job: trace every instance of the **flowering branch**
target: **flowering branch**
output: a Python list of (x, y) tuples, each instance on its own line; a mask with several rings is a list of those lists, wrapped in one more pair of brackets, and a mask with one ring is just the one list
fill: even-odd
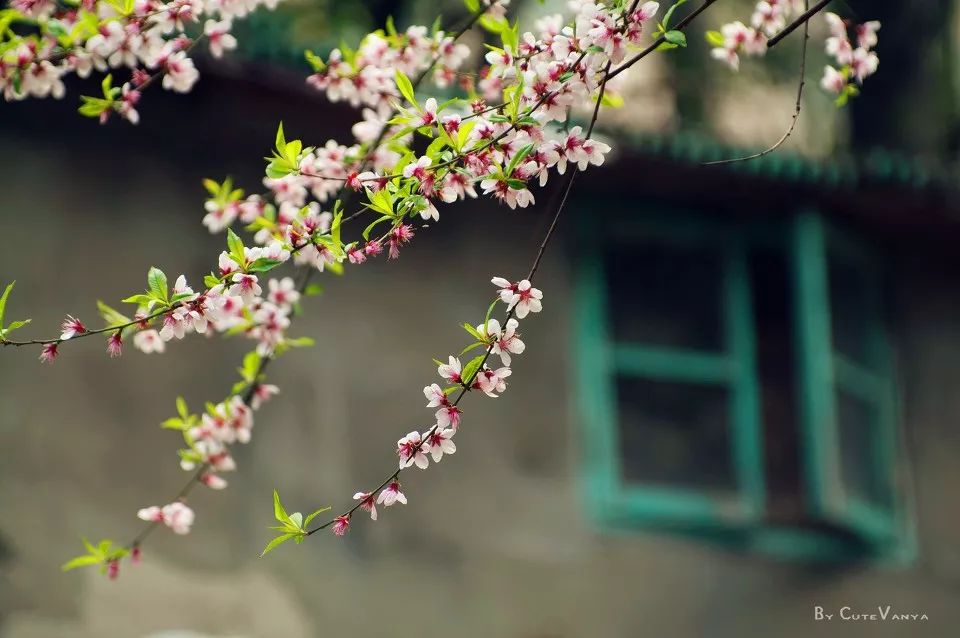
[[(705, 166), (726, 164), (757, 159), (769, 154), (779, 148), (790, 136), (794, 130), (800, 115), (802, 106), (802, 97), (805, 84), (807, 51), (807, 46), (809, 38), (809, 19), (804, 24), (804, 36), (801, 47), (801, 58), (798, 85), (794, 111), (789, 126), (785, 132), (774, 144), (759, 152), (745, 156), (701, 163)], [(810, 0), (804, 0), (806, 6)]]
[[(204, 38), (213, 57), (220, 58), (225, 50), (235, 49), (237, 42), (230, 32), (234, 18), (242, 18), (261, 5), (273, 9), (279, 0), (169, 0), (11, 0), (9, 8), (0, 10), (0, 90), (6, 100), (53, 97), (59, 99), (65, 96), (64, 77), (71, 74), (86, 78), (95, 70), (102, 72), (127, 66), (131, 71), (131, 79), (120, 87), (113, 87), (113, 74), (107, 74), (102, 81), (102, 97), (82, 96), (81, 115), (99, 118), (102, 124), (115, 112), (135, 125), (140, 120), (136, 107), (143, 90), (162, 77), (162, 88), (182, 93), (191, 90), (199, 75), (188, 53)], [(199, 35), (190, 39), (185, 33), (203, 17), (207, 18)], [(22, 34), (10, 28), (12, 24), (20, 25), (30, 33)]]
[[(235, 441), (248, 442), (252, 425), (252, 411), (277, 391), (277, 387), (261, 383), (263, 373), (276, 354), (273, 349), (263, 353), (253, 352), (246, 357), (241, 372), (243, 377), (225, 401), (211, 409), (201, 417), (189, 413), (185, 401), (177, 399), (178, 416), (164, 422), (164, 426), (182, 431), (189, 448), (180, 452), (184, 469), (196, 469), (190, 479), (167, 506), (142, 508), (137, 515), (148, 522), (127, 546), (115, 547), (112, 541), (104, 540), (96, 547), (83, 540), (88, 553), (64, 563), (64, 570), (89, 565), (99, 565), (112, 579), (118, 576), (121, 559), (130, 556), (134, 564), (140, 560), (141, 545), (154, 530), (163, 524), (180, 534), (188, 533), (194, 519), (194, 512), (183, 502), (195, 487), (202, 483), (214, 489), (222, 489), (227, 483), (214, 472), (233, 470), (236, 465), (222, 444)], [(230, 251), (227, 255), (235, 264), (252, 263), (242, 242), (232, 231), (228, 231)], [(152, 268), (148, 282), (156, 300), (166, 301), (165, 275)], [(317, 269), (305, 268), (301, 282), (293, 293), (286, 293), (286, 301), (294, 304), (300, 295), (307, 293), (310, 280)], [(391, 235), (401, 237), (395, 241), (408, 241), (413, 232), (403, 225), (396, 225), (381, 238), (368, 243), (368, 248), (377, 246)], [(342, 254), (339, 232), (343, 224), (356, 217), (357, 213), (341, 221), (338, 214), (332, 223), (331, 240)], [(287, 142), (283, 138), (282, 125), (278, 131), (277, 154), (281, 160), (289, 155)], [(290, 253), (294, 254), (308, 246), (314, 247), (317, 238), (311, 231), (309, 240), (298, 245), (291, 239)], [(472, 26), (486, 11), (478, 11), (454, 37), (455, 41)], [(212, 194), (222, 198), (224, 194), (233, 192), (229, 184), (210, 188)], [(420, 84), (436, 63), (436, 57), (412, 83), (413, 88)], [(384, 126), (371, 146), (375, 149), (380, 145), (388, 131)], [(12, 283), (0, 299), (0, 328), (3, 324), (2, 312)], [(337, 207), (341, 205), (345, 187), (337, 195)], [(172, 307), (159, 312), (156, 316), (171, 313)], [(165, 277), (162, 285), (153, 281), (156, 277)], [(351, 255), (350, 262), (361, 263), (359, 259)], [(361, 171), (370, 158), (364, 156)], [(113, 326), (105, 330), (114, 330), (127, 326)], [(376, 248), (366, 253), (375, 254), (380, 250)], [(318, 221), (317, 228), (322, 231), (323, 224)], [(94, 334), (84, 329), (81, 334)], [(186, 282), (177, 282), (182, 289)], [(323, 260), (317, 267), (323, 269)], [(224, 260), (221, 256), (221, 273)], [(299, 158), (299, 149), (294, 154)]]
[[(126, 547), (103, 541), (64, 566), (98, 565), (115, 577), (122, 558), (138, 558), (141, 543), (161, 524), (182, 535), (190, 530), (195, 514), (183, 501), (200, 482), (216, 490), (226, 485), (220, 474), (235, 469), (229, 446), (250, 441), (254, 412), (278, 390), (264, 381), (265, 366), (288, 349), (310, 341), (286, 337), (300, 299), (311, 294), (313, 273), (360, 264), (383, 252), (395, 260), (419, 229), (439, 220), (438, 206), (487, 195), (515, 210), (535, 203), (534, 190), (555, 174), (566, 176), (553, 217), (526, 278), (515, 282), (497, 277), (491, 280), (500, 290), (481, 324), (463, 326), (474, 340), (459, 355), (479, 348), (483, 352), (464, 364), (455, 355), (437, 364), (446, 389), (435, 383), (423, 388), (430, 408), (437, 408), (433, 425), (398, 440), (399, 466), (371, 491), (356, 492), (353, 507), (311, 528), (321, 512), (288, 514), (276, 493), (273, 502), (278, 534), (264, 553), (291, 539), (298, 543), (324, 528), (343, 536), (358, 508), (376, 517), (376, 506), (407, 502), (399, 483), (400, 472), (414, 464), (422, 469), (457, 450), (452, 440), (460, 424), (460, 401), (474, 389), (494, 398), (506, 390), (512, 356), (524, 352), (518, 321), (542, 309), (542, 293), (531, 285), (580, 171), (603, 164), (611, 146), (592, 137), (602, 103), (618, 98), (612, 80), (651, 53), (686, 47), (685, 27), (717, 0), (707, 0), (674, 25), (673, 14), (687, 0), (678, 0), (656, 21), (659, 3), (619, 0), (573, 3), (574, 17), (548, 16), (524, 34), (504, 16), (509, 0), (464, 0), (472, 15), (465, 28), (449, 35), (438, 27), (411, 26), (401, 33), (392, 23), (364, 37), (356, 50), (335, 48), (325, 60), (306, 52), (314, 72), (307, 81), (333, 101), (345, 101), (362, 110), (362, 119), (351, 128), (356, 143), (343, 144), (333, 140), (314, 146), (287, 139), (281, 124), (265, 170), (264, 194), (246, 195), (229, 180), (203, 182), (209, 192), (203, 224), (212, 232), (227, 232), (227, 247), (197, 295), (181, 276), (170, 291), (164, 273), (151, 268), (146, 291), (124, 300), (137, 306), (133, 320), (105, 306), (100, 308), (109, 327), (92, 331), (70, 316), (59, 339), (10, 342), (0, 313), (0, 338), (12, 345), (44, 345), (44, 360), (53, 360), (59, 342), (77, 336), (113, 332), (107, 350), (118, 355), (124, 334), (133, 333), (134, 345), (145, 352), (161, 352), (169, 341), (212, 329), (225, 335), (244, 334), (258, 343), (244, 359), (239, 380), (224, 400), (195, 414), (178, 398), (176, 415), (162, 425), (181, 432), (187, 446), (179, 451), (182, 467), (193, 475), (172, 502), (138, 511), (147, 524)], [(756, 8), (754, 29), (734, 27), (712, 37), (716, 56), (735, 66), (739, 52), (751, 53), (794, 11), (784, 0), (762, 1)], [(855, 54), (842, 21), (827, 44), (842, 65), (849, 52), (851, 60), (840, 73), (861, 83), (869, 70), (877, 26), (862, 25)], [(458, 37), (476, 23), (500, 41), (484, 54), (484, 65), (477, 74), (459, 72), (471, 51)], [(457, 97), (442, 103), (416, 93), (427, 77), (439, 88), (456, 84)], [(297, 284), (290, 276), (261, 283), (261, 277), (290, 260), (305, 273)], [(593, 114), (586, 131), (569, 124), (572, 109), (593, 102)], [(366, 227), (351, 239), (343, 235), (344, 225), (365, 216)], [(185, 78), (164, 67), (163, 84), (173, 86)], [(115, 111), (116, 90), (106, 82), (103, 97)], [(499, 300), (507, 305), (502, 324), (491, 316)], [(240, 223), (253, 237), (247, 246), (233, 227)], [(359, 208), (347, 215), (346, 202), (356, 197)], [(222, 34), (206, 33), (212, 44), (223, 41)], [(500, 356), (502, 367), (489, 366), (493, 355)], [(855, 93), (848, 81), (842, 94)]]
[[(807, 0), (759, 0), (750, 19), (751, 28), (739, 21), (723, 25), (720, 31), (707, 32), (707, 41), (713, 45), (712, 56), (725, 63), (733, 70), (739, 70), (740, 55), (764, 56), (768, 49), (802, 24), (807, 24), (811, 18), (826, 6), (827, 2), (823, 1), (805, 11), (784, 29), (785, 20), (808, 5)], [(857, 47), (853, 48), (847, 33), (847, 23), (835, 14), (826, 12), (825, 17), (830, 29), (830, 34), (825, 43), (825, 51), (841, 68), (826, 66), (820, 84), (824, 90), (837, 96), (835, 102), (838, 107), (845, 105), (850, 98), (858, 95), (864, 80), (876, 71), (879, 63), (878, 55), (872, 50), (877, 44), (877, 32), (881, 26), (879, 21), (871, 21), (855, 26)], [(805, 29), (804, 50), (810, 32)], [(798, 112), (787, 134), (792, 131)]]

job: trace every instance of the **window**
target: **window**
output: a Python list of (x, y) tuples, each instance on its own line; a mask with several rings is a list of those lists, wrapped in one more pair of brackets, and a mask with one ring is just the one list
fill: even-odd
[(711, 536), (732, 543), (794, 555), (881, 556), (903, 547), (904, 529), (895, 491), (895, 403), (890, 350), (884, 328), (878, 265), (861, 247), (830, 230), (817, 214), (802, 214), (782, 224), (708, 223), (692, 217), (672, 217), (669, 223), (646, 217), (629, 227), (583, 239), (577, 294), (578, 383), (582, 417), (586, 501), (595, 519), (608, 526), (668, 529)]

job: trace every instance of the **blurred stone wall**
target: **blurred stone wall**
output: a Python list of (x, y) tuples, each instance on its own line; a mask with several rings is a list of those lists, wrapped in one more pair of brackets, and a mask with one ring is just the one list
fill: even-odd
[[(0, 358), (0, 633), (7, 638), (241, 637), (380, 636), (546, 638), (632, 638), (640, 636), (951, 636), (959, 619), (960, 563), (957, 507), (960, 400), (960, 300), (950, 293), (956, 262), (906, 249), (899, 290), (907, 420), (916, 477), (921, 561), (909, 570), (782, 563), (661, 534), (600, 534), (587, 518), (578, 486), (578, 433), (572, 392), (570, 256), (558, 243), (541, 268), (546, 310), (523, 323), (527, 352), (517, 360), (509, 391), (498, 401), (467, 399), (457, 453), (429, 471), (404, 475), (409, 505), (384, 511), (376, 524), (358, 520), (345, 539), (322, 535), (257, 560), (272, 523), (271, 491), (278, 487), (289, 509), (344, 508), (351, 493), (392, 471), (395, 439), (429, 419), (420, 390), (435, 374), (431, 358), (458, 351), (464, 321), (478, 322), (492, 293), (489, 276), (525, 273), (547, 221), (543, 207), (519, 212), (487, 204), (442, 212), (442, 223), (423, 232), (397, 262), (378, 261), (350, 270), (345, 278), (324, 277), (326, 293), (309, 301), (291, 333), (316, 337), (319, 346), (290, 353), (269, 372), (283, 393), (260, 412), (252, 443), (237, 450), (238, 471), (225, 492), (198, 491), (189, 499), (199, 518), (188, 539), (159, 531), (144, 548), (144, 562), (113, 583), (90, 571), (61, 574), (58, 566), (80, 547), (80, 535), (128, 540), (138, 529), (137, 508), (166, 502), (186, 479), (176, 461), (177, 434), (158, 428), (180, 393), (195, 407), (226, 394), (247, 342), (192, 337), (159, 356), (129, 352), (112, 361), (95, 338), (67, 346), (54, 366), (40, 366), (35, 349), (4, 350)], [(346, 135), (340, 112), (294, 91), (267, 91), (249, 79), (204, 78), (193, 95), (146, 95), (139, 129), (112, 122), (105, 129), (73, 115), (73, 104), (0, 105), (0, 281), (18, 280), (8, 313), (33, 316), (32, 336), (52, 333), (66, 312), (92, 321), (96, 297), (112, 302), (141, 287), (150, 264), (197, 280), (210, 269), (223, 242), (202, 229), (202, 178), (230, 172), (246, 187), (257, 191), (261, 157), (272, 142), (276, 116), (283, 116), (288, 135), (318, 141)], [(870, 608), (883, 604), (929, 614), (925, 624), (814, 623), (812, 606)]]

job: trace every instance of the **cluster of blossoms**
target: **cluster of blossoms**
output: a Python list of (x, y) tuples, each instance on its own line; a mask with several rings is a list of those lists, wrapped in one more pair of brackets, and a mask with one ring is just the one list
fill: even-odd
[(708, 32), (708, 41), (715, 46), (711, 52), (712, 57), (726, 63), (734, 70), (739, 70), (740, 55), (761, 56), (767, 52), (767, 40), (783, 29), (791, 17), (804, 11), (804, 0), (761, 0), (756, 5), (748, 26), (741, 21), (737, 21), (723, 25), (719, 32)]
[[(227, 184), (211, 183), (204, 224), (215, 233), (238, 221), (255, 227), (257, 243), (280, 241), (290, 246), (329, 226), (331, 214), (320, 209), (346, 186), (365, 195), (364, 205), (378, 215), (362, 241), (343, 247), (351, 263), (359, 263), (387, 247), (392, 258), (412, 236), (412, 227), (402, 222), (407, 217), (429, 221), (439, 220), (438, 205), (487, 194), (515, 209), (535, 203), (531, 184), (545, 185), (552, 169), (563, 175), (571, 163), (582, 169), (603, 163), (610, 146), (586, 137), (579, 126), (566, 131), (551, 130), (550, 123), (567, 121), (570, 107), (590, 100), (602, 81), (606, 65), (623, 58), (628, 47), (639, 44), (643, 27), (656, 13), (658, 3), (648, 2), (627, 15), (625, 8), (576, 1), (577, 15), (566, 26), (559, 15), (540, 20), (537, 33), (520, 33), (504, 25), (496, 26), (504, 45), (489, 52), (479, 85), (483, 97), (468, 85), (466, 97), (439, 104), (432, 98), (419, 103), (404, 69), (448, 68), (447, 48), (439, 45), (450, 37), (439, 32), (424, 40), (422, 27), (412, 27), (403, 34), (389, 32), (368, 37), (345, 71), (344, 53), (335, 50), (326, 62), (310, 58), (324, 69), (310, 80), (323, 85), (331, 99), (341, 99), (352, 90), (358, 105), (368, 105), (353, 131), (356, 141), (348, 146), (331, 139), (322, 146), (306, 147), (298, 140), (287, 142), (281, 134), (264, 182), (269, 193), (247, 196)], [(310, 263), (321, 269), (338, 259), (336, 247), (313, 244), (296, 256), (297, 263)], [(371, 228), (389, 221), (391, 230), (380, 239), (369, 240)], [(414, 153), (416, 134), (431, 139), (425, 153)], [(458, 60), (469, 53), (452, 42)], [(502, 101), (489, 107), (486, 100)]]
[[(187, 447), (178, 451), (182, 470), (195, 473), (195, 481), (215, 490), (225, 489), (227, 482), (220, 474), (236, 470), (236, 464), (229, 448), (236, 443), (250, 443), (254, 419), (254, 412), (280, 391), (275, 385), (264, 383), (260, 374), (262, 358), (252, 351), (246, 356), (240, 369), (242, 377), (228, 398), (217, 404), (208, 404), (202, 414), (191, 413), (182, 397), (177, 399), (177, 415), (163, 422), (161, 427), (180, 431)], [(177, 534), (187, 534), (194, 520), (194, 512), (180, 500), (161, 507), (149, 507), (139, 510), (137, 516), (143, 520), (164, 524)]]
[[(438, 373), (446, 387), (434, 382), (423, 389), (428, 408), (435, 409), (433, 425), (424, 431), (414, 430), (398, 440), (396, 450), (399, 460), (399, 468), (375, 491), (357, 491), (353, 497), (358, 503), (349, 511), (333, 519), (329, 525), (336, 536), (343, 536), (349, 529), (352, 515), (359, 509), (368, 512), (374, 521), (378, 518), (377, 505), (388, 507), (398, 502), (406, 504), (407, 500), (401, 489), (398, 477), (401, 471), (412, 466), (422, 469), (428, 469), (431, 457), (434, 463), (439, 463), (445, 455), (455, 454), (457, 447), (452, 439), (460, 427), (462, 411), (457, 404), (467, 391), (478, 391), (494, 399), (506, 390), (506, 380), (511, 374), (511, 355), (523, 354), (525, 346), (517, 330), (520, 325), (517, 319), (542, 310), (542, 293), (527, 280), (513, 283), (501, 277), (494, 277), (491, 282), (501, 290), (490, 311), (499, 300), (506, 304), (507, 319), (504, 325), (488, 316), (483, 323), (474, 328), (468, 324), (463, 326), (475, 340), (464, 352), (480, 347), (484, 351), (464, 365), (459, 358), (451, 355), (446, 363), (438, 362)], [(491, 356), (500, 356), (502, 366), (489, 366), (488, 361)]]
[(345, 47), (334, 49), (325, 62), (314, 56), (309, 57), (315, 72), (307, 80), (313, 87), (324, 92), (331, 102), (345, 101), (355, 107), (366, 106), (385, 118), (392, 110), (392, 102), (400, 96), (395, 83), (395, 69), (413, 77), (431, 67), (435, 85), (442, 88), (452, 85), (457, 77), (457, 71), (470, 54), (470, 49), (440, 29), (431, 30), (424, 26), (410, 26), (403, 34), (396, 31), (390, 22), (387, 31), (376, 31), (365, 36), (356, 52)]
[(177, 534), (183, 535), (189, 533), (195, 517), (193, 510), (179, 500), (161, 507), (156, 506), (152, 506), (145, 508), (139, 510), (137, 515), (142, 520), (164, 524)]
[[(259, 342), (249, 361), (263, 362), (288, 343), (282, 335), (301, 290), (289, 279), (271, 281), (265, 292), (258, 277), (288, 260), (321, 271), (359, 263), (384, 251), (393, 259), (415, 233), (411, 220), (435, 221), (440, 217), (435, 204), (488, 194), (514, 208), (533, 204), (529, 181), (545, 184), (552, 169), (563, 175), (571, 163), (581, 170), (602, 163), (610, 147), (568, 125), (569, 108), (592, 98), (605, 81), (607, 69), (640, 41), (643, 26), (658, 10), (656, 2), (630, 7), (573, 1), (577, 16), (566, 25), (558, 15), (539, 22), (537, 35), (510, 28), (499, 11), (504, 1), (483, 4), (485, 27), (500, 34), (504, 47), (491, 49), (480, 85), (484, 98), (467, 86), (468, 96), (439, 105), (434, 98), (420, 103), (401, 63), (389, 55), (364, 55), (360, 75), (392, 75), (395, 91), (389, 93), (394, 117), (373, 103), (353, 130), (358, 142), (349, 147), (330, 141), (322, 147), (306, 147), (298, 140), (286, 141), (281, 126), (264, 181), (268, 194), (247, 196), (229, 182), (206, 182), (210, 194), (203, 223), (212, 231), (228, 230), (228, 250), (219, 257), (217, 270), (204, 278), (205, 290), (196, 294), (181, 276), (170, 291), (162, 271), (150, 269), (147, 291), (124, 300), (138, 306), (134, 320), (102, 307), (109, 328), (93, 331), (71, 323), (68, 338), (111, 331), (111, 348), (119, 351), (124, 336), (132, 331), (135, 345), (146, 352), (162, 351), (168, 341), (195, 332), (247, 333)], [(463, 365), (455, 356), (437, 369), (448, 388), (433, 383), (424, 390), (430, 408), (435, 408), (435, 424), (424, 432), (414, 431), (398, 441), (399, 470), (373, 492), (357, 492), (355, 509), (329, 522), (335, 532), (344, 534), (354, 511), (407, 502), (396, 476), (409, 465), (426, 466), (457, 450), (452, 439), (460, 424), (459, 398), (472, 389), (494, 398), (506, 390), (512, 357), (524, 352), (517, 321), (541, 309), (541, 293), (527, 282), (494, 278), (508, 313), (503, 325), (491, 318), (468, 330), (485, 353)], [(196, 472), (196, 480), (218, 490), (226, 485), (220, 474), (236, 468), (228, 446), (249, 441), (254, 408), (277, 390), (260, 382), (259, 366), (245, 363), (244, 382), (221, 404), (209, 405), (203, 415), (190, 414), (178, 400), (180, 415), (163, 425), (181, 431), (188, 447), (180, 451), (182, 468)], [(421, 51), (414, 36), (427, 33), (415, 28), (396, 38), (410, 51), (432, 56), (428, 63), (417, 62), (415, 68), (450, 67), (450, 54), (461, 58), (469, 53), (436, 31), (433, 43)], [(356, 242), (343, 242), (340, 233), (344, 222), (341, 192), (362, 191), (364, 208), (376, 216)], [(185, 531), (182, 520), (147, 507), (142, 516)], [(302, 541), (307, 518), (282, 515), (292, 537)], [(246, 224), (258, 246), (248, 248), (230, 227), (237, 222)], [(433, 140), (424, 153), (413, 152), (417, 133)], [(488, 356), (499, 356), (501, 366), (487, 366)], [(495, 95), (502, 103), (489, 108), (485, 102)], [(563, 123), (563, 132), (548, 130), (553, 122)], [(379, 224), (386, 224), (387, 231), (370, 235)], [(332, 212), (323, 205), (335, 198)]]
[(838, 104), (843, 104), (851, 97), (859, 93), (859, 87), (867, 77), (876, 72), (879, 62), (877, 54), (872, 50), (878, 42), (877, 32), (881, 25), (879, 21), (869, 21), (855, 26), (856, 49), (848, 37), (847, 23), (836, 14), (827, 12), (825, 16), (831, 33), (825, 44), (826, 53), (835, 61), (839, 68), (826, 65), (820, 85), (827, 91), (837, 95)]
[(275, 241), (265, 246), (244, 247), (239, 238), (231, 233), (231, 251), (221, 253), (216, 274), (212, 273), (205, 278), (208, 289), (197, 293), (188, 285), (185, 275), (180, 275), (169, 291), (165, 274), (154, 267), (148, 274), (148, 290), (123, 300), (138, 306), (133, 320), (103, 303), (99, 303), (101, 313), (108, 324), (107, 328), (90, 331), (81, 320), (69, 315), (64, 320), (60, 337), (45, 343), (39, 356), (42, 362), (53, 362), (59, 354), (59, 346), (65, 341), (82, 335), (108, 334), (107, 351), (111, 357), (121, 356), (125, 337), (132, 333), (134, 347), (145, 353), (163, 353), (169, 340), (184, 338), (189, 333), (207, 334), (211, 331), (230, 334), (243, 334), (257, 341), (257, 353), (262, 356), (269, 356), (279, 347), (299, 345), (297, 341), (287, 339), (285, 334), (300, 294), (290, 277), (268, 279), (266, 291), (261, 285), (258, 274), (275, 267), (290, 259), (291, 252)]
[[(879, 21), (871, 21), (855, 26), (856, 49), (848, 37), (847, 23), (836, 14), (828, 12), (824, 14), (829, 27), (830, 34), (825, 43), (825, 51), (840, 67), (826, 66), (821, 83), (823, 89), (838, 96), (838, 105), (842, 105), (851, 97), (857, 95), (864, 79), (876, 71), (879, 62), (878, 57), (872, 50), (877, 44), (877, 32), (881, 26)], [(761, 56), (767, 52), (767, 40), (781, 31), (793, 15), (804, 12), (804, 2), (795, 0), (761, 0), (756, 6), (750, 22), (752, 26), (747, 26), (740, 21), (724, 24), (719, 32), (714, 31), (708, 32), (707, 39), (714, 47), (711, 52), (714, 58), (723, 61), (736, 71), (739, 67), (740, 55)]]
[(80, 113), (105, 121), (114, 111), (134, 124), (140, 119), (135, 107), (143, 87), (161, 75), (164, 89), (180, 92), (188, 92), (200, 76), (187, 52), (194, 41), (187, 34), (188, 29), (199, 31), (208, 39), (210, 53), (217, 58), (237, 45), (230, 32), (233, 20), (244, 16), (261, 6), (273, 9), (279, 0), (134, 0), (126, 2), (113, 0), (11, 0), (0, 21), (4, 25), (15, 24), (21, 27), (15, 31), (6, 27), (0, 35), (0, 90), (7, 101), (27, 98), (64, 97), (63, 78), (71, 73), (85, 79), (95, 70), (102, 72), (123, 68), (130, 69), (130, 80), (117, 89), (105, 81), (103, 98), (85, 97)]

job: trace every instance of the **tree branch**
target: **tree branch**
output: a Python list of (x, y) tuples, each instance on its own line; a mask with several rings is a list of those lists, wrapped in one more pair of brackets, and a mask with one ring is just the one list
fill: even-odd
[(767, 49), (770, 49), (791, 33), (801, 25), (807, 22), (816, 14), (826, 7), (832, 0), (822, 0), (815, 5), (807, 10), (767, 42)]
[[(719, 165), (751, 160), (760, 158), (774, 151), (782, 145), (790, 136), (794, 130), (801, 112), (803, 90), (805, 85), (805, 73), (807, 54), (807, 48), (809, 37), (809, 21), (804, 23), (804, 37), (802, 45), (800, 71), (799, 76), (800, 76), (795, 105), (795, 109), (789, 127), (779, 140), (771, 146), (762, 151), (748, 156), (705, 162), (700, 165), (704, 166)], [(809, 4), (808, 0), (805, 0), (805, 5)]]

